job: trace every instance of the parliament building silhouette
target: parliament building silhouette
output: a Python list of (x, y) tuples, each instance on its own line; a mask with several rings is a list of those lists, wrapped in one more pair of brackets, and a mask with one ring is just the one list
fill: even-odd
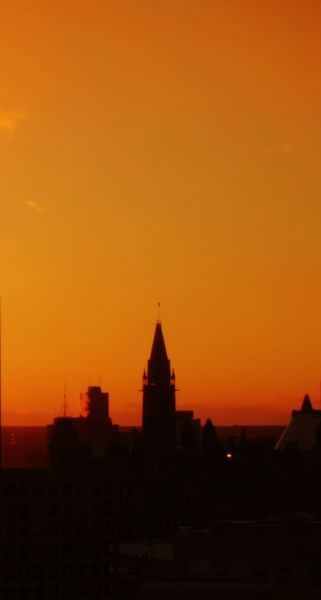
[(209, 418), (203, 426), (190, 410), (176, 411), (176, 378), (168, 357), (161, 324), (158, 320), (142, 384), (142, 427), (128, 430), (113, 424), (109, 412), (109, 395), (97, 386), (90, 386), (82, 396), (83, 406), (81, 417), (58, 416), (47, 429), (49, 462), (46, 468), (0, 469), (0, 600), (130, 600), (162, 598), (188, 600), (202, 598), (268, 600), (283, 598), (315, 600), (321, 596), (321, 458), (320, 411), (315, 411), (307, 396), (300, 411), (294, 411), (289, 426), (276, 446), (274, 438), (249, 439), (246, 431), (221, 439)]

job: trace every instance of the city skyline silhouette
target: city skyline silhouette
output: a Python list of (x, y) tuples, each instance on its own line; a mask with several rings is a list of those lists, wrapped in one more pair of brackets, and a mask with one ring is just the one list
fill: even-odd
[(1, 86), (0, 97), (0, 600), (278, 600), (319, 600), (321, 596), (321, 255), (320, 248), (321, 196), (321, 68), (321, 0), (114, 0), (68, 1), (2, 0), (0, 23)]

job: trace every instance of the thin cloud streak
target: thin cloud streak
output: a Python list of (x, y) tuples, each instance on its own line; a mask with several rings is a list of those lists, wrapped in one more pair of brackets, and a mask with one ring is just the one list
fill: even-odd
[(21, 121), (27, 118), (27, 113), (24, 111), (4, 111), (0, 110), (0, 133), (7, 135), (8, 137), (12, 137), (14, 134), (20, 121)]
[(25, 202), (26, 206), (28, 207), (35, 212), (40, 213), (44, 213), (45, 211), (46, 210), (42, 207), (36, 202), (29, 200)]
[(290, 155), (295, 153), (297, 149), (296, 145), (291, 143), (282, 143), (284, 144), (277, 145), (273, 145), (267, 146), (263, 148), (264, 153), (268, 155)]

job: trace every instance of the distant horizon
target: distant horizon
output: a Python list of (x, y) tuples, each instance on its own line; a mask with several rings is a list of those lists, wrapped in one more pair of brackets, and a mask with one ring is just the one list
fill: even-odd
[[(292, 402), (288, 400), (284, 409), (279, 408), (277, 416), (275, 410), (269, 409), (267, 405), (263, 406), (256, 406), (251, 409), (251, 418), (247, 417), (250, 410), (248, 405), (241, 405), (237, 406), (231, 402), (230, 406), (223, 406), (219, 403), (214, 409), (213, 404), (208, 407), (193, 405), (189, 402), (184, 403), (181, 398), (179, 389), (176, 398), (176, 411), (192, 411), (194, 414), (194, 419), (199, 419), (203, 425), (210, 418), (215, 425), (224, 426), (280, 426), (289, 422), (293, 410), (300, 410), (304, 396), (297, 398)], [(19, 426), (23, 427), (28, 425), (36, 427), (50, 425), (58, 417), (63, 416), (62, 403), (60, 407), (55, 413), (52, 409), (51, 414), (43, 412), (35, 414), (31, 413), (23, 413), (3, 410), (2, 419), (3, 424), (8, 427)], [(142, 411), (142, 399), (141, 394), (139, 394), (136, 405), (131, 407), (131, 411), (135, 414), (131, 420), (127, 420), (125, 415), (118, 410), (116, 404), (109, 394), (109, 416), (114, 424), (123, 427), (140, 427), (142, 423), (141, 413)], [(71, 410), (68, 403), (66, 416), (77, 418), (81, 416), (81, 401), (78, 404), (78, 410)], [(312, 404), (314, 409), (319, 408), (319, 403), (314, 402), (312, 397)]]
[[(277, 428), (286, 427), (287, 424), (277, 423), (279, 424), (241, 424), (243, 423), (225, 424), (213, 423), (214, 426), (221, 429), (226, 428)], [(33, 429), (38, 428), (45, 428), (53, 423), (48, 423), (43, 425), (41, 424), (34, 425), (30, 424), (31, 425), (2, 425), (2, 429), (19, 428)], [(120, 429), (142, 429), (142, 425), (127, 425), (115, 424), (119, 425)], [(203, 426), (206, 423), (202, 423)]]

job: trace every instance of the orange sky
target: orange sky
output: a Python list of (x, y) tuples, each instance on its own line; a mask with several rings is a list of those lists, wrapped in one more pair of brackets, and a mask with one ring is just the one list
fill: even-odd
[(160, 0), (68, 1), (4, 0), (1, 5), (0, 36), (1, 81), (0, 92), (0, 286), (3, 308), (3, 400), (5, 424), (45, 424), (61, 411), (65, 379), (71, 413), (79, 414), (79, 393), (101, 379), (103, 388), (109, 392), (112, 421), (132, 425), (141, 419), (141, 375), (150, 351), (159, 300), (169, 356), (178, 376), (177, 407), (193, 408), (200, 418), (211, 416), (215, 423), (284, 423), (307, 391), (318, 405), (321, 374), (321, 48), (321, 3), (317, 0), (198, 0)]

